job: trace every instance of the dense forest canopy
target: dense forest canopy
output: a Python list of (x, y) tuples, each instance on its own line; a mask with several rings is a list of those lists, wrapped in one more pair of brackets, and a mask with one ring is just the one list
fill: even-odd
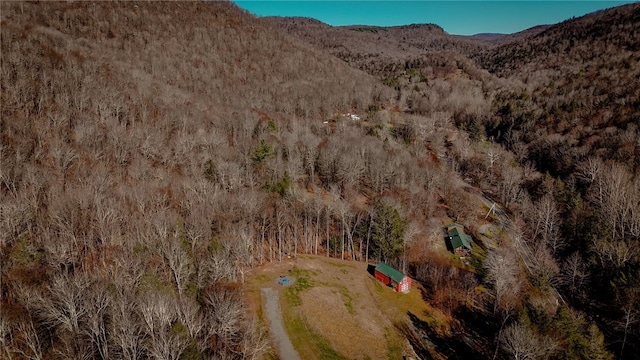
[[(640, 68), (640, 4), (623, 6), (495, 40), (450, 36), (435, 24), (385, 28), (355, 26), (335, 28), (310, 19), (256, 18), (227, 2), (1, 2), (0, 215), (0, 346), (3, 358), (260, 359), (272, 352), (259, 318), (245, 300), (244, 281), (253, 268), (301, 253), (372, 262), (385, 261), (407, 272), (425, 288), (424, 300), (450, 317), (458, 338), (415, 319), (403, 329), (416, 354), (426, 359), (468, 355), (482, 358), (631, 359), (640, 351)], [(472, 255), (462, 260), (445, 250), (443, 226), (452, 221), (464, 224), (475, 241)], [(485, 229), (500, 229), (489, 241)]]

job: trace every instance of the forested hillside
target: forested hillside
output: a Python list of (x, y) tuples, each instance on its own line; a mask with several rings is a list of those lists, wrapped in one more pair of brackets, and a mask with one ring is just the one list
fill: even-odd
[[(493, 49), (478, 58), (485, 67), (494, 73), (525, 84), (522, 92), (507, 91), (497, 94), (492, 105), (492, 114), (482, 130), (476, 118), (464, 124), (502, 145), (513, 153), (520, 164), (528, 164), (546, 175), (543, 179), (523, 185), (537, 209), (526, 212), (526, 203), (521, 207), (528, 224), (528, 235), (532, 244), (547, 243), (558, 266), (560, 277), (555, 280), (570, 303), (589, 317), (597, 319), (614, 353), (622, 358), (633, 358), (637, 352), (640, 293), (639, 271), (640, 257), (640, 120), (640, 4), (633, 4), (599, 12), (558, 24), (533, 37)], [(568, 279), (562, 279), (562, 273), (574, 274)]]
[[(447, 117), (439, 115), (420, 122), (393, 110), (393, 92), (367, 75), (299, 43), (228, 3), (2, 3), (1, 237), (2, 285), (1, 347), (5, 358), (260, 358), (268, 349), (264, 332), (242, 300), (244, 274), (253, 267), (300, 251), (361, 260), (368, 256), (398, 262), (403, 238), (384, 238), (372, 225), (386, 221), (421, 229), (438, 209), (438, 194), (454, 174), (438, 164), (445, 153), (443, 133), (456, 131)], [(352, 121), (347, 112), (359, 113), (362, 121)]]
[(637, 144), (640, 113), (640, 31), (637, 25), (640, 21), (640, 6), (629, 5), (564, 22), (528, 39), (497, 48), (480, 56), (483, 65), (493, 73), (525, 82), (526, 90), (501, 94), (494, 107), (501, 121), (487, 126), (487, 132), (517, 152), (521, 160), (534, 163), (541, 170), (563, 178), (575, 171), (578, 164), (585, 161), (592, 155), (627, 163), (633, 172), (640, 168), (639, 148)]
[[(533, 269), (534, 286), (551, 286), (558, 289), (571, 308), (582, 312), (579, 318), (595, 320), (606, 333), (606, 342), (616, 356), (632, 359), (637, 340), (640, 249), (638, 227), (640, 223), (640, 183), (639, 172), (640, 136), (639, 49), (640, 5), (634, 4), (599, 12), (551, 26), (536, 27), (515, 35), (498, 37), (493, 42), (478, 36), (478, 53), (455, 48), (443, 52), (436, 44), (413, 60), (409, 53), (395, 52), (396, 59), (390, 59), (391, 46), (386, 47), (384, 56), (369, 55), (374, 66), (353, 62), (347, 51), (335, 52), (343, 60), (381, 79), (396, 89), (399, 108), (414, 114), (430, 114), (436, 109), (448, 111), (456, 125), (467, 133), (474, 145), (457, 159), (456, 168), (465, 180), (493, 196), (510, 209), (518, 224), (517, 236), (533, 247), (538, 269)], [(542, 317), (530, 298), (525, 304), (527, 323), (539, 334), (549, 334), (551, 312)], [(579, 351), (566, 350), (561, 357), (581, 358)], [(296, 36), (312, 37), (313, 31), (289, 31)], [(383, 34), (393, 28), (375, 28), (375, 34)], [(495, 174), (497, 161), (502, 163), (499, 176)], [(326, 38), (329, 33), (325, 27), (320, 37)], [(337, 39), (348, 47), (350, 40)], [(505, 152), (492, 147), (498, 143)], [(407, 44), (397, 38), (400, 47)], [(348, 27), (352, 32), (359, 27)]]
[[(329, 184), (349, 175), (355, 184), (368, 171), (379, 176), (380, 190), (395, 182), (377, 166), (379, 147), (363, 143), (361, 169), (347, 163), (355, 148), (344, 150), (351, 135), (322, 125), (332, 115), (386, 104), (389, 93), (372, 78), (314, 50), (296, 43), (229, 3), (43, 3), (2, 3), (2, 98), (0, 163), (2, 295), (1, 345), (3, 358), (178, 358), (194, 354), (224, 358), (261, 356), (266, 344), (249, 311), (243, 309), (241, 282), (247, 269), (297, 247), (309, 251), (311, 244), (299, 236), (304, 206), (325, 195), (315, 171)], [(320, 202), (318, 211), (329, 214), (329, 226), (335, 225), (327, 203)], [(334, 131), (343, 135), (329, 138)], [(363, 158), (371, 159), (367, 168)]]
[[(393, 28), (349, 27), (336, 29), (310, 19), (294, 19), (290, 34), (275, 19), (257, 19), (228, 2), (1, 2), (0, 217), (0, 350), (6, 359), (120, 358), (125, 359), (260, 359), (274, 355), (256, 305), (246, 301), (244, 279), (255, 267), (301, 253), (372, 262), (385, 261), (407, 272), (425, 287), (424, 300), (447, 318), (447, 327), (419, 320), (397, 325), (417, 353), (425, 358), (528, 356), (543, 359), (632, 358), (639, 351), (640, 231), (638, 37), (640, 5), (627, 6), (537, 30), (504, 45), (450, 36), (435, 24)], [(474, 251), (465, 260), (446, 252), (444, 226), (453, 220), (463, 224), (474, 238)]]
[[(464, 62), (466, 57), (457, 54), (474, 54), (493, 46), (490, 42), (478, 41), (468, 37), (447, 35), (440, 26), (432, 24), (416, 24), (404, 26), (388, 27), (362, 26), (356, 25), (350, 26), (332, 27), (314, 19), (291, 17), (268, 17), (267, 20), (295, 37), (343, 60), (352, 66), (361, 69), (382, 80), (389, 86), (398, 86), (398, 77), (413, 76), (427, 78), (458, 69), (457, 61)], [(405, 73), (410, 70), (410, 74)]]

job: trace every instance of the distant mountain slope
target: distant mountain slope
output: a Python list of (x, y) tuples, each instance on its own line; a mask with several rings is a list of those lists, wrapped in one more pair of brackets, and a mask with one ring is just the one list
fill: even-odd
[(397, 88), (409, 82), (411, 77), (417, 76), (423, 79), (452, 77), (459, 76), (461, 71), (471, 78), (478, 79), (483, 76), (478, 74), (477, 67), (467, 60), (467, 55), (474, 54), (495, 46), (487, 42), (463, 36), (448, 35), (440, 26), (432, 24), (415, 24), (403, 26), (383, 27), (360, 25), (333, 27), (314, 19), (291, 17), (267, 17), (263, 19), (276, 25), (290, 34), (320, 50), (326, 51), (356, 68), (363, 70)]
[(374, 62), (381, 63), (389, 63), (412, 56), (417, 56), (421, 54), (421, 50), (401, 43), (387, 36), (385, 28), (381, 28), (365, 26), (341, 27), (333, 27), (313, 19), (290, 17), (268, 17), (264, 19), (275, 24), (293, 36), (298, 38), (304, 42), (312, 45), (318, 49), (325, 51), (345, 61), (362, 69), (368, 69)]
[(379, 54), (384, 51), (400, 56), (431, 51), (452, 50), (464, 53), (473, 53), (488, 47), (486, 43), (476, 41), (472, 38), (463, 36), (449, 35), (440, 26), (433, 24), (415, 24), (399, 26), (384, 27), (364, 25), (331, 26), (314, 19), (294, 17), (266, 17), (265, 19), (277, 25), (291, 34), (317, 46), (329, 51), (333, 48), (343, 46), (357, 53)]
[(485, 33), (478, 34), (472, 35), (467, 37), (474, 40), (478, 40), (486, 42), (497, 45), (501, 45), (505, 44), (521, 39), (534, 36), (550, 27), (552, 25), (538, 25), (513, 34), (507, 34)]
[(378, 30), (375, 32), (380, 36), (393, 40), (405, 46), (409, 46), (423, 51), (423, 52), (444, 50), (449, 51), (456, 51), (465, 54), (473, 53), (483, 49), (487, 48), (486, 44), (477, 42), (464, 36), (451, 35), (445, 32), (440, 26), (433, 24), (412, 24), (411, 25), (384, 27), (345, 26), (344, 28), (357, 31), (367, 31), (366, 29)]
[[(439, 26), (435, 24), (416, 24), (388, 27), (364, 25), (331, 26), (315, 19), (299, 17), (265, 17), (264, 19), (275, 24), (292, 35), (319, 48), (330, 51), (344, 60), (348, 60), (346, 51), (356, 54), (362, 55), (366, 54), (370, 55), (403, 57), (430, 52), (443, 51), (452, 51), (467, 55), (472, 55), (495, 46), (504, 44), (535, 35), (547, 29), (550, 25), (539, 25), (514, 34), (478, 34), (469, 36), (448, 34)], [(333, 49), (340, 48), (342, 52)]]
[[(500, 122), (490, 126), (489, 132), (501, 141), (527, 143), (524, 156), (540, 165), (541, 170), (566, 175), (572, 171), (575, 164), (596, 153), (605, 158), (627, 162), (637, 169), (640, 165), (640, 147), (637, 142), (640, 117), (640, 4), (632, 4), (598, 12), (552, 26), (535, 36), (519, 40), (487, 51), (479, 58), (483, 66), (495, 74), (523, 81), (529, 90), (519, 94), (502, 94), (494, 103)], [(549, 138), (552, 133), (556, 141)]]
[[(338, 93), (337, 89), (373, 89), (375, 80), (311, 48), (294, 43), (270, 27), (230, 4), (213, 2), (205, 3), (176, 4), (169, 7), (158, 4), (109, 3), (89, 4), (84, 3), (23, 5), (24, 10), (8, 11), (10, 4), (4, 5), (7, 9), (3, 15), (3, 51), (6, 68), (12, 68), (18, 82), (22, 80), (24, 64), (22, 58), (31, 58), (33, 62), (42, 61), (52, 69), (61, 69), (94, 67), (95, 78), (99, 81), (107, 67), (118, 78), (134, 79), (145, 78), (143, 83), (159, 91), (171, 87), (188, 94), (203, 96), (220, 104), (233, 105), (243, 108), (291, 112), (296, 105), (314, 102), (306, 110), (333, 107), (351, 107), (349, 99), (321, 98), (316, 97), (319, 88), (326, 89), (327, 96)], [(190, 20), (188, 25), (167, 21), (178, 15)], [(370, 93), (353, 101), (366, 104), (371, 93), (367, 90), (356, 94)], [(38, 17), (42, 7), (50, 8), (52, 16)], [(175, 102), (175, 95), (160, 98), (155, 96), (155, 101)], [(25, 67), (25, 73), (34, 72), (40, 69)], [(158, 21), (150, 22), (148, 17), (157, 17)], [(12, 92), (13, 87), (5, 89)]]
[(483, 65), (491, 71), (501, 75), (520, 74), (544, 66), (551, 68), (561, 65), (567, 66), (575, 62), (592, 61), (597, 57), (609, 61), (608, 55), (616, 55), (627, 52), (637, 52), (640, 48), (640, 30), (637, 25), (640, 21), (640, 4), (631, 4), (611, 9), (597, 12), (582, 17), (569, 20), (547, 28), (530, 38), (490, 50), (483, 59)]
[(507, 34), (499, 33), (478, 33), (480, 34), (476, 34), (468, 36), (468, 37), (472, 39), (490, 43), (497, 42), (507, 36)]

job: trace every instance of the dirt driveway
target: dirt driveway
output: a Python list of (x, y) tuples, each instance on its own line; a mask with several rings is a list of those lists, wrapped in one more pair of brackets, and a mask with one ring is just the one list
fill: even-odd
[(284, 327), (283, 319), (279, 302), (279, 292), (271, 288), (262, 288), (262, 295), (265, 301), (265, 309), (269, 324), (270, 334), (272, 342), (281, 359), (292, 360), (299, 360), (300, 358), (298, 354), (294, 348)]

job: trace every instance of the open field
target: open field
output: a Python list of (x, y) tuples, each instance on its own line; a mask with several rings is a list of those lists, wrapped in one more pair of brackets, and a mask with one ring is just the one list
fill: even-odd
[[(377, 282), (367, 271), (367, 264), (358, 262), (344, 261), (315, 256), (301, 256), (296, 259), (291, 259), (257, 268), (248, 281), (252, 296), (258, 297), (261, 288), (269, 287), (274, 288), (279, 292), (285, 326), (296, 349), (303, 359), (400, 359), (404, 356), (410, 357), (415, 356), (408, 342), (398, 330), (398, 326), (407, 322), (410, 313), (431, 324), (446, 323), (443, 316), (437, 320), (433, 315), (433, 310), (422, 300), (420, 288), (414, 288), (409, 294), (399, 294)], [(295, 283), (288, 288), (276, 284), (277, 279), (282, 275), (295, 277)]]

